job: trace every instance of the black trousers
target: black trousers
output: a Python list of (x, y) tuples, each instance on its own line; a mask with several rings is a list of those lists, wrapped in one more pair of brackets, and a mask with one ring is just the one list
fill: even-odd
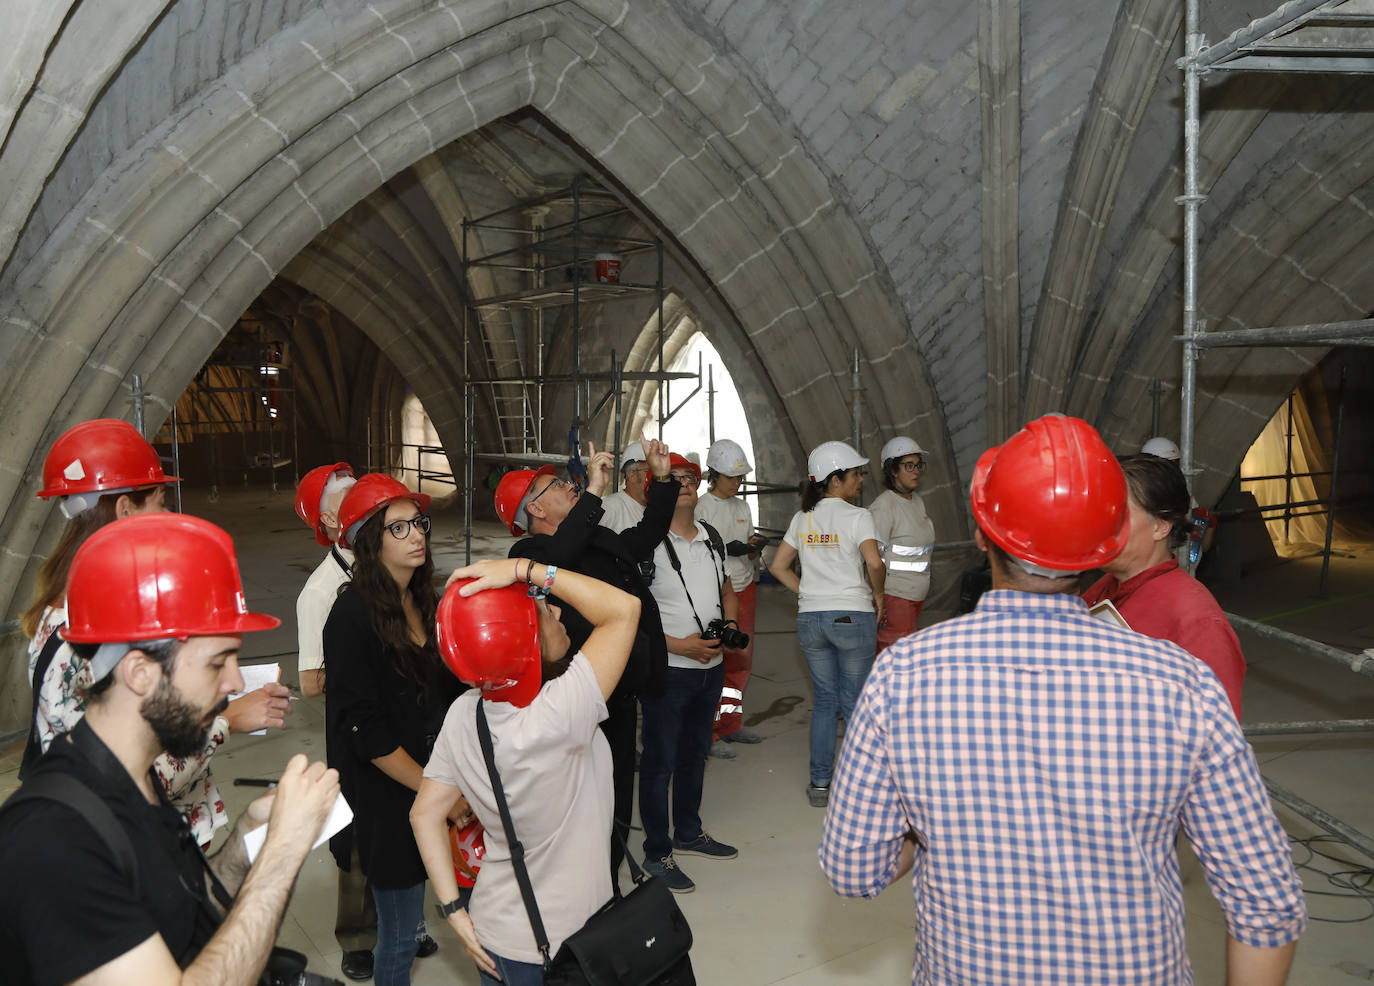
[(619, 894), (618, 873), (624, 857), (622, 839), (628, 842), (633, 804), (636, 745), (638, 721), (638, 702), (634, 695), (614, 696), (607, 704), (608, 717), (599, 725), (610, 747), (612, 757), (614, 802), (613, 815), (614, 822), (610, 850), (612, 884), (616, 894)]

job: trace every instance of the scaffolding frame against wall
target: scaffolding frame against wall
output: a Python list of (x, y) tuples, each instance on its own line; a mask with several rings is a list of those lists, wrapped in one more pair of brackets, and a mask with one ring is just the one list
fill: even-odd
[[(544, 426), (546, 385), (572, 385), (574, 429), (578, 434), (606, 410), (613, 414), (613, 453), (618, 460), (625, 438), (622, 407), (626, 381), (696, 380), (694, 390), (675, 405), (663, 386), (657, 412), (659, 428), (703, 387), (702, 372), (667, 372), (664, 365), (664, 247), (661, 237), (636, 235), (621, 228), (635, 220), (643, 221), (615, 192), (582, 175), (568, 186), (462, 222), (462, 260), (465, 282), (475, 293), (473, 272), (482, 272), (493, 285), (497, 276), (514, 275), (524, 286), (476, 296), (464, 308), (463, 337), (464, 381), (464, 492), (465, 563), (471, 561), (473, 495), (476, 485), (475, 464), (478, 459), (503, 463), (561, 463), (570, 456), (548, 452)], [(612, 349), (604, 369), (588, 370), (582, 351), (583, 305), (645, 296), (652, 293), (656, 301), (656, 370), (628, 371)], [(552, 327), (547, 313), (569, 308), (571, 373), (549, 374), (546, 368), (546, 352)], [(483, 453), (476, 452), (476, 401), (479, 390), (487, 392), (501, 449)], [(624, 281), (619, 277), (622, 258), (652, 253), (656, 274), (653, 283)], [(480, 344), (486, 376), (472, 378), (471, 345)], [(482, 249), (483, 234), (508, 240), (501, 249)], [(517, 310), (527, 315), (523, 340), (509, 315)], [(560, 214), (556, 223), (547, 221), (556, 210)]]
[[(1184, 194), (1177, 199), (1184, 209), (1184, 260), (1180, 464), (1190, 483), (1193, 476), (1197, 362), (1209, 348), (1279, 346), (1374, 346), (1374, 319), (1208, 332), (1197, 317), (1199, 229), (1200, 206), (1206, 199), (1199, 186), (1200, 90), (1203, 77), (1214, 71), (1309, 72), (1374, 75), (1374, 5), (1350, 0), (1292, 0), (1210, 46), (1199, 31), (1200, 0), (1185, 0), (1185, 56), (1178, 62), (1184, 73)], [(1374, 652), (1352, 653), (1228, 613), (1235, 627), (1270, 638), (1307, 653), (1345, 666), (1354, 673), (1374, 677)], [(1373, 859), (1374, 840), (1266, 778), (1270, 796)], [(1364, 720), (1251, 724), (1245, 728), (1249, 735), (1302, 734), (1345, 731), (1369, 731), (1374, 721)], [(1343, 416), (1338, 409), (1322, 578), (1325, 593), (1334, 520)]]

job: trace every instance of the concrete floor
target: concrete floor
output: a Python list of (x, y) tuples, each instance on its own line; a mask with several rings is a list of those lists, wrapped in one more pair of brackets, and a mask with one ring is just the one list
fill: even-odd
[[(698, 890), (678, 899), (695, 932), (693, 960), (700, 983), (745, 986), (910, 982), (914, 917), (908, 884), (892, 887), (874, 902), (844, 900), (831, 893), (815, 861), (823, 812), (808, 806), (805, 796), (810, 687), (793, 631), (795, 605), (790, 593), (768, 585), (760, 593), (755, 673), (746, 695), (746, 721), (768, 738), (760, 746), (739, 748), (736, 761), (709, 760), (702, 815), (710, 833), (741, 848), (736, 861), (683, 860)], [(292, 514), (290, 494), (252, 490), (227, 493), (213, 503), (202, 493), (187, 491), (186, 510), (224, 525), (236, 539), (249, 606), (283, 618), (281, 629), (245, 638), (244, 660), (279, 660), (294, 685), (294, 596), (322, 553)], [(1316, 598), (1319, 558), (1287, 561), (1217, 591), (1224, 607), (1353, 650), (1374, 646), (1374, 546), (1358, 547), (1333, 561), (1330, 598)], [(1265, 775), (1367, 835), (1374, 835), (1373, 734), (1257, 738), (1254, 744)], [(1243, 635), (1249, 667), (1244, 696), (1246, 722), (1374, 717), (1374, 680), (1285, 651), (1273, 644)], [(1337, 891), (1322, 874), (1303, 870), (1312, 922), (1300, 946), (1290, 983), (1320, 986), (1374, 980), (1374, 896), (1319, 896)], [(235, 736), (216, 757), (214, 771), (233, 817), (254, 793), (231, 785), (232, 777), (269, 775), (297, 750), (323, 759), (323, 699), (299, 701), (287, 729), (263, 737)], [(313, 970), (338, 976), (339, 949), (333, 937), (335, 869), (324, 848), (312, 853), (302, 871), (279, 941), (308, 954)], [(1224, 926), (1195, 861), (1184, 863), (1190, 953), (1198, 983), (1224, 981)], [(416, 986), (477, 983), (476, 972), (447, 928), (430, 919), (440, 952), (415, 964)], [(446, 573), (462, 561), (461, 512), (436, 510), (434, 543), (437, 569)], [(511, 539), (495, 524), (481, 524), (474, 542), (474, 557), (504, 556)], [(1360, 869), (1372, 862), (1337, 844), (1320, 847), (1348, 862), (1313, 861), (1327, 871)], [(1281, 806), (1278, 817), (1294, 839), (1306, 839), (1320, 830)], [(0, 799), (14, 788), (14, 750), (0, 759)], [(1310, 857), (1307, 847), (1294, 846), (1299, 863)]]

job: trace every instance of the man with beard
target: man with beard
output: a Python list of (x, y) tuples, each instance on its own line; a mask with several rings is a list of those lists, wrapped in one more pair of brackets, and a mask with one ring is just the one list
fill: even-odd
[[(0, 966), (11, 983), (211, 983), (245, 986), (258, 982), (298, 872), (339, 794), (337, 773), (298, 755), (289, 762), (274, 791), (251, 803), (222, 849), (206, 862), (180, 815), (171, 807), (150, 768), (161, 752), (183, 757), (199, 750), (228, 696), (244, 688), (236, 659), (242, 632), (276, 627), (278, 619), (246, 610), (230, 536), (205, 520), (159, 513), (118, 520), (93, 534), (75, 555), (68, 579), (68, 623), (63, 635), (91, 665), (87, 713), (71, 732), (59, 736), (0, 814)], [(235, 898), (218, 907), (207, 890), (206, 865)], [(267, 824), (257, 863), (249, 865), (243, 835)]]

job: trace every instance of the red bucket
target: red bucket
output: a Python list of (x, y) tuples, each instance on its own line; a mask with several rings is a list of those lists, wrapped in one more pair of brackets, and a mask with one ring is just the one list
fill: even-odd
[(617, 255), (605, 253), (595, 255), (595, 273), (597, 282), (614, 284), (620, 282), (621, 258)]

